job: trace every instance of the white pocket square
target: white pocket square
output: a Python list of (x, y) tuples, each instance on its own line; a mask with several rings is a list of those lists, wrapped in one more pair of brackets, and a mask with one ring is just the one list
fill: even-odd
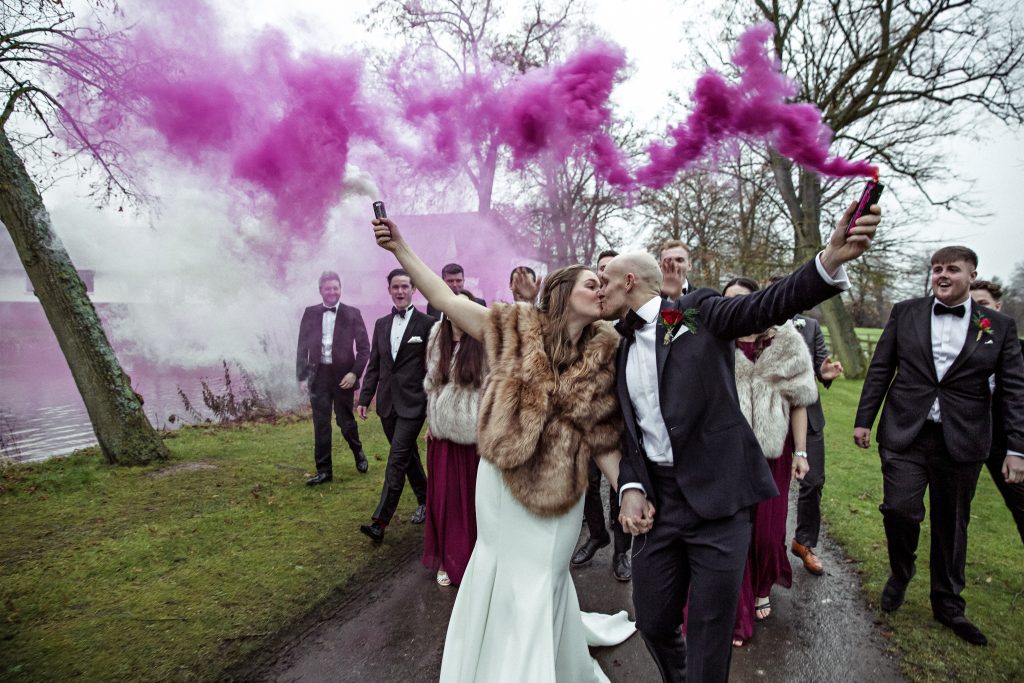
[(422, 343), (423, 339), (419, 336), (412, 336), (414, 337), (410, 337), (407, 343)]
[(993, 340), (990, 339), (985, 342), (986, 346), (987, 345), (993, 344)]

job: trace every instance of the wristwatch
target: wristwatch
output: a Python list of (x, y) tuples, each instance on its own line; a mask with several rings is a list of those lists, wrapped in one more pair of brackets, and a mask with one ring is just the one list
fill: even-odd
[(808, 455), (809, 454), (805, 451), (794, 451), (792, 456), (807, 459)]

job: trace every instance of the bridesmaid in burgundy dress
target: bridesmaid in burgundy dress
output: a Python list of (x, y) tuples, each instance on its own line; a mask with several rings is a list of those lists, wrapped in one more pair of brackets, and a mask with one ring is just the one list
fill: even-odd
[[(427, 398), (427, 418), (429, 426), (427, 437), (427, 495), (422, 564), (437, 571), (436, 582), (443, 586), (460, 583), (476, 541), (475, 491), (479, 458), (476, 447), (478, 410), (485, 371), (484, 351), (481, 343), (467, 335), (446, 317), (432, 328), (427, 351), (427, 371), (424, 382)], [(462, 295), (472, 300), (472, 295), (464, 291)]]
[[(737, 340), (735, 375), (740, 405), (764, 452), (779, 491), (779, 496), (761, 502), (755, 507), (751, 542), (734, 631), (733, 645), (740, 646), (752, 637), (754, 621), (766, 620), (771, 613), (770, 592), (774, 584), (789, 588), (792, 582), (792, 571), (786, 550), (786, 526), (790, 480), (803, 478), (809, 470), (806, 454), (807, 417), (805, 408), (817, 399), (817, 390), (810, 355), (799, 332), (788, 322), (759, 334)], [(742, 296), (758, 290), (757, 283), (747, 278), (736, 278), (728, 283), (723, 291), (725, 297)]]

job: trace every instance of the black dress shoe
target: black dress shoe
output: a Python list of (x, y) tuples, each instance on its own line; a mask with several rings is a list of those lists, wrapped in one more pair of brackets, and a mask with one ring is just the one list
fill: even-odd
[(899, 583), (891, 574), (880, 596), (880, 608), (886, 612), (892, 612), (898, 609), (904, 602), (907, 585)]
[(631, 560), (630, 553), (628, 551), (620, 553), (615, 553), (613, 557), (612, 567), (614, 576), (618, 581), (625, 582), (631, 580)]
[(598, 550), (610, 544), (610, 539), (606, 538), (601, 540), (597, 540), (590, 538), (575, 552), (571, 559), (571, 564), (575, 566), (580, 566), (586, 564), (591, 561)]
[(385, 533), (385, 529), (376, 522), (374, 522), (368, 525), (360, 525), (360, 532), (372, 539), (374, 543), (379, 544), (382, 542)]
[(416, 509), (409, 519), (412, 524), (423, 524), (425, 521), (425, 505), (421, 504)]
[(936, 620), (942, 624), (952, 629), (955, 635), (973, 645), (985, 646), (988, 642), (986, 636), (972, 623), (964, 616), (948, 618), (935, 615)]
[(368, 460), (364, 452), (361, 450), (355, 454), (355, 460), (357, 471), (360, 473), (366, 473), (368, 470)]
[(319, 473), (314, 476), (308, 479), (305, 483), (309, 486), (313, 486), (327, 482), (332, 481), (332, 475), (328, 473)]

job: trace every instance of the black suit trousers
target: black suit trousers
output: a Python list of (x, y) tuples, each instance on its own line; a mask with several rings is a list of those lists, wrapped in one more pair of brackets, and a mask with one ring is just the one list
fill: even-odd
[(811, 548), (816, 546), (819, 539), (821, 520), (820, 505), (825, 478), (825, 444), (823, 432), (812, 432), (809, 428), (806, 439), (808, 458), (809, 472), (799, 484), (799, 495), (797, 503), (797, 520), (795, 536), (798, 543)]
[(417, 440), (426, 416), (413, 419), (403, 418), (393, 413), (387, 417), (381, 416), (382, 426), (391, 446), (386, 467), (384, 482), (379, 503), (373, 515), (374, 520), (384, 525), (390, 522), (398, 505), (407, 477), (419, 504), (426, 504), (426, 478), (417, 445)]
[(1002, 496), (1007, 507), (1012, 515), (1023, 544), (1024, 542), (1024, 483), (1008, 483), (1001, 472), (1005, 455), (998, 453), (993, 453), (985, 463), (997, 488)]
[[(665, 681), (697, 681), (708, 683), (727, 681), (732, 652), (731, 639), (752, 530), (751, 512), (748, 507), (727, 518), (709, 520), (699, 517), (682, 494), (671, 467), (651, 466), (652, 477), (659, 505), (651, 532), (634, 540), (632, 553), (633, 587), (637, 626)], [(689, 598), (686, 642), (681, 633), (684, 608)]]
[[(604, 506), (601, 500), (601, 488), (602, 472), (592, 460), (589, 465), (588, 476), (588, 487), (586, 491), (584, 502), (584, 517), (586, 521), (591, 539), (600, 540), (608, 540), (609, 534), (605, 527), (604, 516)], [(622, 553), (629, 549), (632, 537), (624, 532), (618, 520), (619, 512), (619, 505), (618, 496), (613, 487), (609, 487), (608, 503), (609, 515), (609, 526), (614, 537), (614, 553)]]
[(932, 609), (935, 615), (950, 619), (964, 615), (965, 601), (959, 596), (965, 585), (965, 569), (967, 549), (967, 532), (971, 504), (983, 462), (962, 463), (952, 459), (946, 446), (941, 425), (927, 421), (908, 450), (901, 452), (880, 448), (883, 477), (883, 502), (881, 506), (888, 547), (891, 573), (896, 581), (905, 585), (913, 577), (921, 523), (925, 516), (924, 495), (928, 489), (931, 536), (930, 567)]
[(320, 364), (314, 378), (309, 387), (314, 429), (314, 455), (317, 473), (332, 474), (332, 430), (331, 419), (333, 411), (344, 438), (354, 455), (362, 450), (358, 429), (353, 413), (354, 389), (341, 389), (338, 385), (341, 379), (333, 369), (332, 365)]

